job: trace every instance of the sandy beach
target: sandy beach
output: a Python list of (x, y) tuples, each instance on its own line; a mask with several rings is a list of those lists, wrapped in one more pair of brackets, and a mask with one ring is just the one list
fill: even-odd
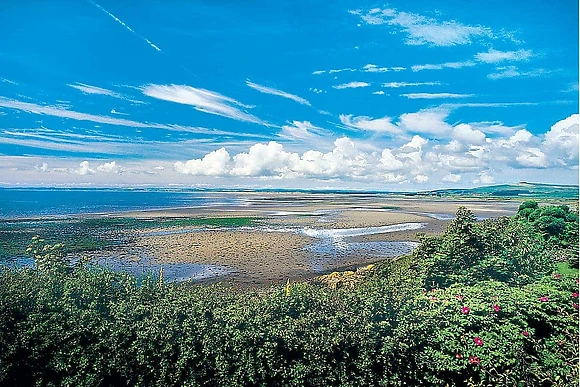
[(310, 195), (268, 194), (249, 198), (247, 207), (188, 208), (150, 211), (127, 212), (118, 216), (145, 219), (187, 218), (222, 218), (249, 217), (255, 219), (254, 226), (233, 228), (197, 228), (177, 227), (142, 230), (133, 230), (133, 235), (123, 254), (128, 258), (148, 257), (163, 263), (188, 263), (218, 265), (231, 268), (231, 274), (215, 279), (228, 281), (245, 286), (263, 286), (307, 279), (328, 271), (358, 267), (390, 257), (410, 252), (419, 232), (434, 236), (445, 230), (459, 206), (466, 206), (480, 218), (514, 215), (520, 203), (515, 201), (446, 200), (434, 198), (383, 198), (369, 195), (360, 197), (348, 195), (324, 197)]

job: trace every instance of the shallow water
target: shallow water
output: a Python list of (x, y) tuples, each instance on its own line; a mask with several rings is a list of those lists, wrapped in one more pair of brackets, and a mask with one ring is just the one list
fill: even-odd
[(311, 266), (314, 272), (321, 272), (326, 270), (332, 266), (339, 265), (355, 255), (362, 255), (375, 258), (387, 258), (394, 257), (411, 253), (418, 245), (418, 243), (409, 241), (391, 242), (346, 242), (342, 240), (337, 241), (329, 239), (325, 239), (306, 246), (306, 250), (316, 255), (311, 260)]
[[(201, 281), (200, 280), (219, 277), (233, 273), (235, 271), (230, 268), (224, 266), (189, 263), (162, 263), (151, 260), (152, 259), (131, 260), (120, 257), (108, 257), (91, 260), (91, 264), (105, 267), (117, 272), (126, 272), (133, 275), (140, 276), (149, 274), (158, 275), (163, 267), (163, 277), (166, 282)], [(0, 264), (8, 267), (34, 267), (34, 262), (33, 258), (21, 257), (0, 261)]]
[(308, 236), (316, 238), (324, 238), (339, 239), (349, 237), (369, 235), (383, 233), (416, 230), (426, 227), (427, 223), (403, 223), (394, 225), (373, 227), (353, 228), (337, 229), (339, 228), (331, 229), (316, 229), (307, 227), (303, 228), (300, 232)]

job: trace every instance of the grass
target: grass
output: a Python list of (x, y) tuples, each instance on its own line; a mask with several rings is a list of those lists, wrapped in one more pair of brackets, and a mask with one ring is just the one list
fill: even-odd
[(567, 275), (576, 276), (576, 278), (579, 274), (579, 270), (580, 269), (571, 267), (567, 262), (558, 262), (556, 265), (557, 272), (558, 272), (563, 275)]

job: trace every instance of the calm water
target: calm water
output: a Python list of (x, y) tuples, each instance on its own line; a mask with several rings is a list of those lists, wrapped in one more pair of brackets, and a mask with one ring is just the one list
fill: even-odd
[(231, 206), (245, 205), (245, 201), (234, 193), (221, 192), (155, 190), (126, 190), (104, 189), (12, 189), (0, 188), (0, 219), (13, 218), (26, 218), (46, 216), (58, 216), (93, 213), (109, 213), (138, 210), (145, 210), (184, 207), (202, 207), (226, 205)]

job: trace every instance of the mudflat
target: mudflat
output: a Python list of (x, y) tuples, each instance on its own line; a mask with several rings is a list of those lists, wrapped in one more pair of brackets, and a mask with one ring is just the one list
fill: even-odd
[(514, 215), (519, 205), (520, 201), (456, 200), (429, 198), (389, 198), (349, 195), (326, 197), (292, 194), (272, 194), (251, 200), (247, 207), (184, 208), (165, 210), (129, 212), (119, 216), (148, 219), (183, 218), (223, 218), (250, 217), (255, 219), (252, 227), (216, 228), (198, 228), (176, 227), (141, 230), (134, 230), (134, 236), (124, 248), (127, 258), (145, 256), (164, 263), (190, 263), (219, 265), (233, 269), (231, 274), (213, 279), (230, 281), (241, 285), (262, 286), (306, 279), (329, 271), (360, 266), (410, 251), (401, 242), (416, 242), (418, 232), (434, 235), (445, 230), (458, 208), (464, 206), (472, 210), (477, 217), (482, 218)]

